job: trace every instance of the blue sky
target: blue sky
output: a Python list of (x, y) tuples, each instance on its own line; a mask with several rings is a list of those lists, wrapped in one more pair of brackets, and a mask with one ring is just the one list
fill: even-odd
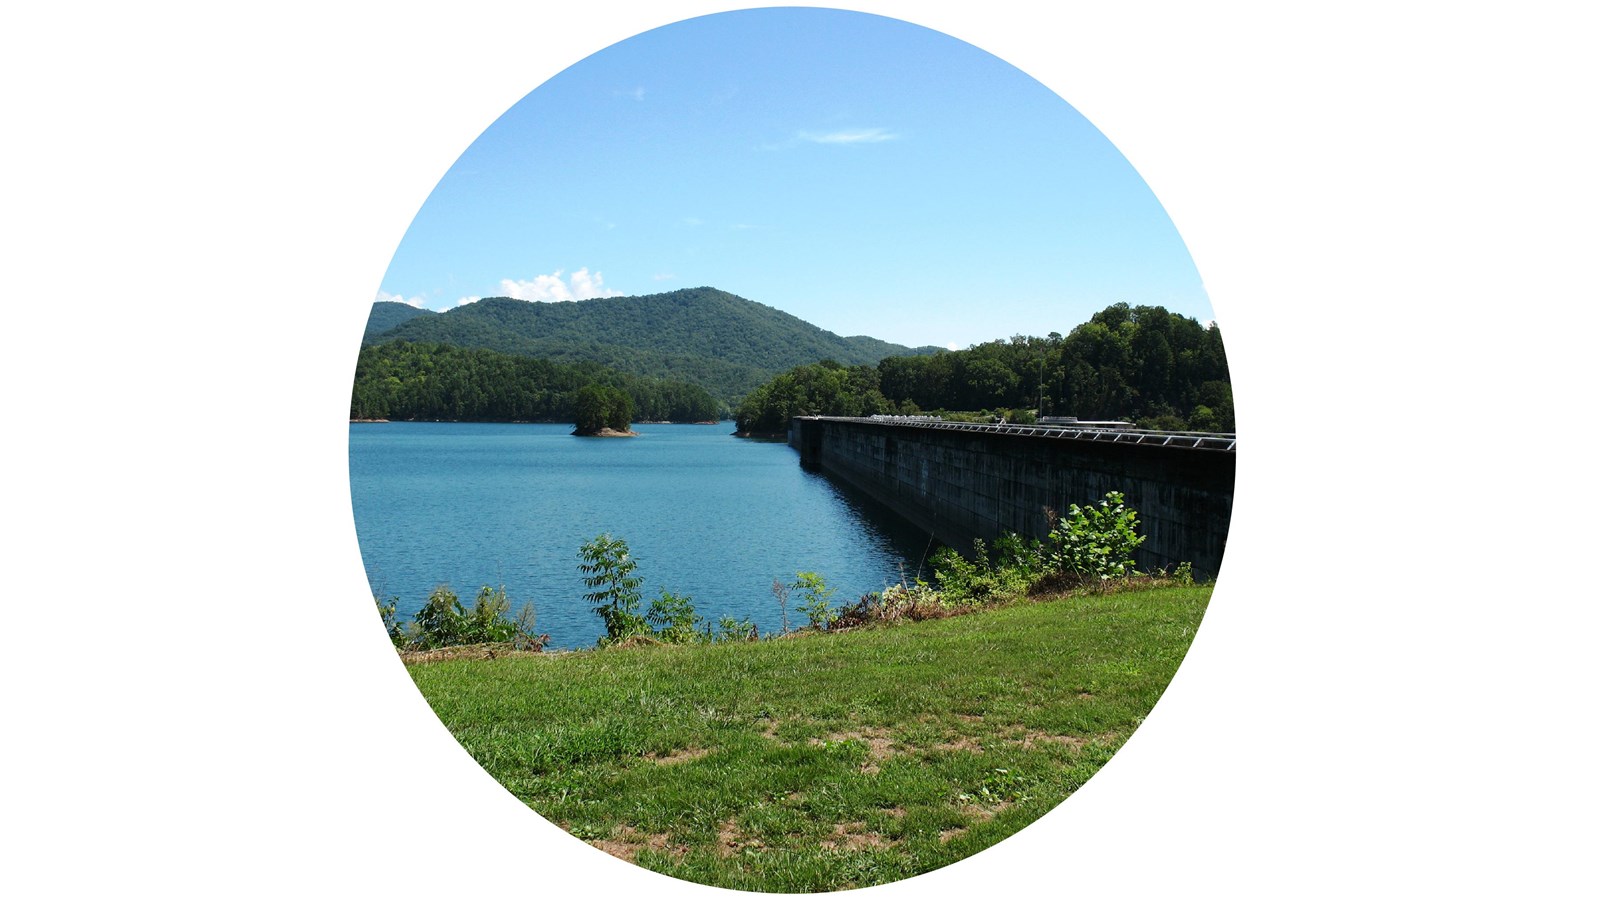
[(841, 335), (865, 334), (908, 345), (963, 346), (1012, 335), (1066, 332), (1109, 303), (1155, 304), (1208, 322), (1212, 311), (1193, 263), (1157, 199), (1111, 143), (1062, 99), (1016, 68), (970, 45), (920, 26), (860, 13), (813, 9), (766, 9), (705, 16), (653, 30), (597, 52), (535, 89), (484, 131), (442, 179), (411, 223), (377, 295), (441, 311), (482, 296), (512, 296), (546, 303), (710, 285), (777, 308)]

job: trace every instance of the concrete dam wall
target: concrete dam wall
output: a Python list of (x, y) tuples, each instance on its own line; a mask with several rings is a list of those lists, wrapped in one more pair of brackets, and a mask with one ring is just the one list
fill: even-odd
[(989, 541), (1008, 531), (1039, 539), (1048, 531), (1046, 508), (1064, 512), (1070, 504), (1086, 505), (1099, 502), (1107, 492), (1120, 491), (1139, 515), (1140, 533), (1146, 536), (1136, 562), (1144, 570), (1191, 562), (1198, 577), (1214, 577), (1219, 570), (1230, 520), (1235, 468), (1234, 442), (1189, 439), (1163, 445), (1159, 438), (1144, 442), (1123, 440), (1130, 436), (1092, 435), (1039, 428), (966, 427), (907, 421), (807, 417), (792, 420), (788, 442), (799, 451), (802, 465), (815, 468), (873, 497), (946, 544), (966, 552), (976, 537)]

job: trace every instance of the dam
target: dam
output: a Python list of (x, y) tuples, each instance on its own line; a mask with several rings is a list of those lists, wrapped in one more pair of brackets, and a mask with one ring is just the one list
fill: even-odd
[(1214, 578), (1220, 568), (1232, 509), (1236, 440), (1233, 434), (1144, 431), (1126, 428), (962, 423), (912, 416), (856, 418), (815, 416), (792, 418), (788, 438), (803, 466), (818, 470), (872, 497), (946, 545), (967, 552), (977, 537), (989, 542), (1006, 532), (1042, 540), (1050, 527), (1048, 512), (1097, 503), (1110, 491), (1120, 491), (1139, 516), (1139, 532), (1147, 537), (1135, 559), (1143, 572), (1190, 562), (1197, 578)]

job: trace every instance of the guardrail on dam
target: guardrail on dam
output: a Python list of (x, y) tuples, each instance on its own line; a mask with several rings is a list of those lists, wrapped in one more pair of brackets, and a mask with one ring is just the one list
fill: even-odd
[(990, 541), (1008, 531), (1039, 539), (1048, 531), (1046, 508), (1064, 512), (1070, 504), (1095, 504), (1111, 491), (1121, 491), (1138, 514), (1144, 541), (1136, 562), (1144, 570), (1191, 562), (1197, 577), (1214, 577), (1219, 569), (1231, 516), (1236, 442), (1234, 435), (1014, 425), (991, 425), (896, 417), (869, 418), (801, 417), (790, 421), (789, 439), (804, 466), (816, 468), (873, 497), (946, 544), (965, 552), (975, 537)]

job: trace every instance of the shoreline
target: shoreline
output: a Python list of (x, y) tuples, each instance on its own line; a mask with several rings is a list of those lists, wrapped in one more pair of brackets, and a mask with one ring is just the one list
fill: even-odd
[[(509, 420), (487, 419), (402, 419), (372, 418), (352, 418), (348, 420), (350, 424), (409, 423), (470, 424), (559, 425), (571, 424), (569, 420)], [(701, 426), (722, 424), (722, 421), (682, 421), (654, 420), (634, 423), (644, 425), (688, 425)]]

